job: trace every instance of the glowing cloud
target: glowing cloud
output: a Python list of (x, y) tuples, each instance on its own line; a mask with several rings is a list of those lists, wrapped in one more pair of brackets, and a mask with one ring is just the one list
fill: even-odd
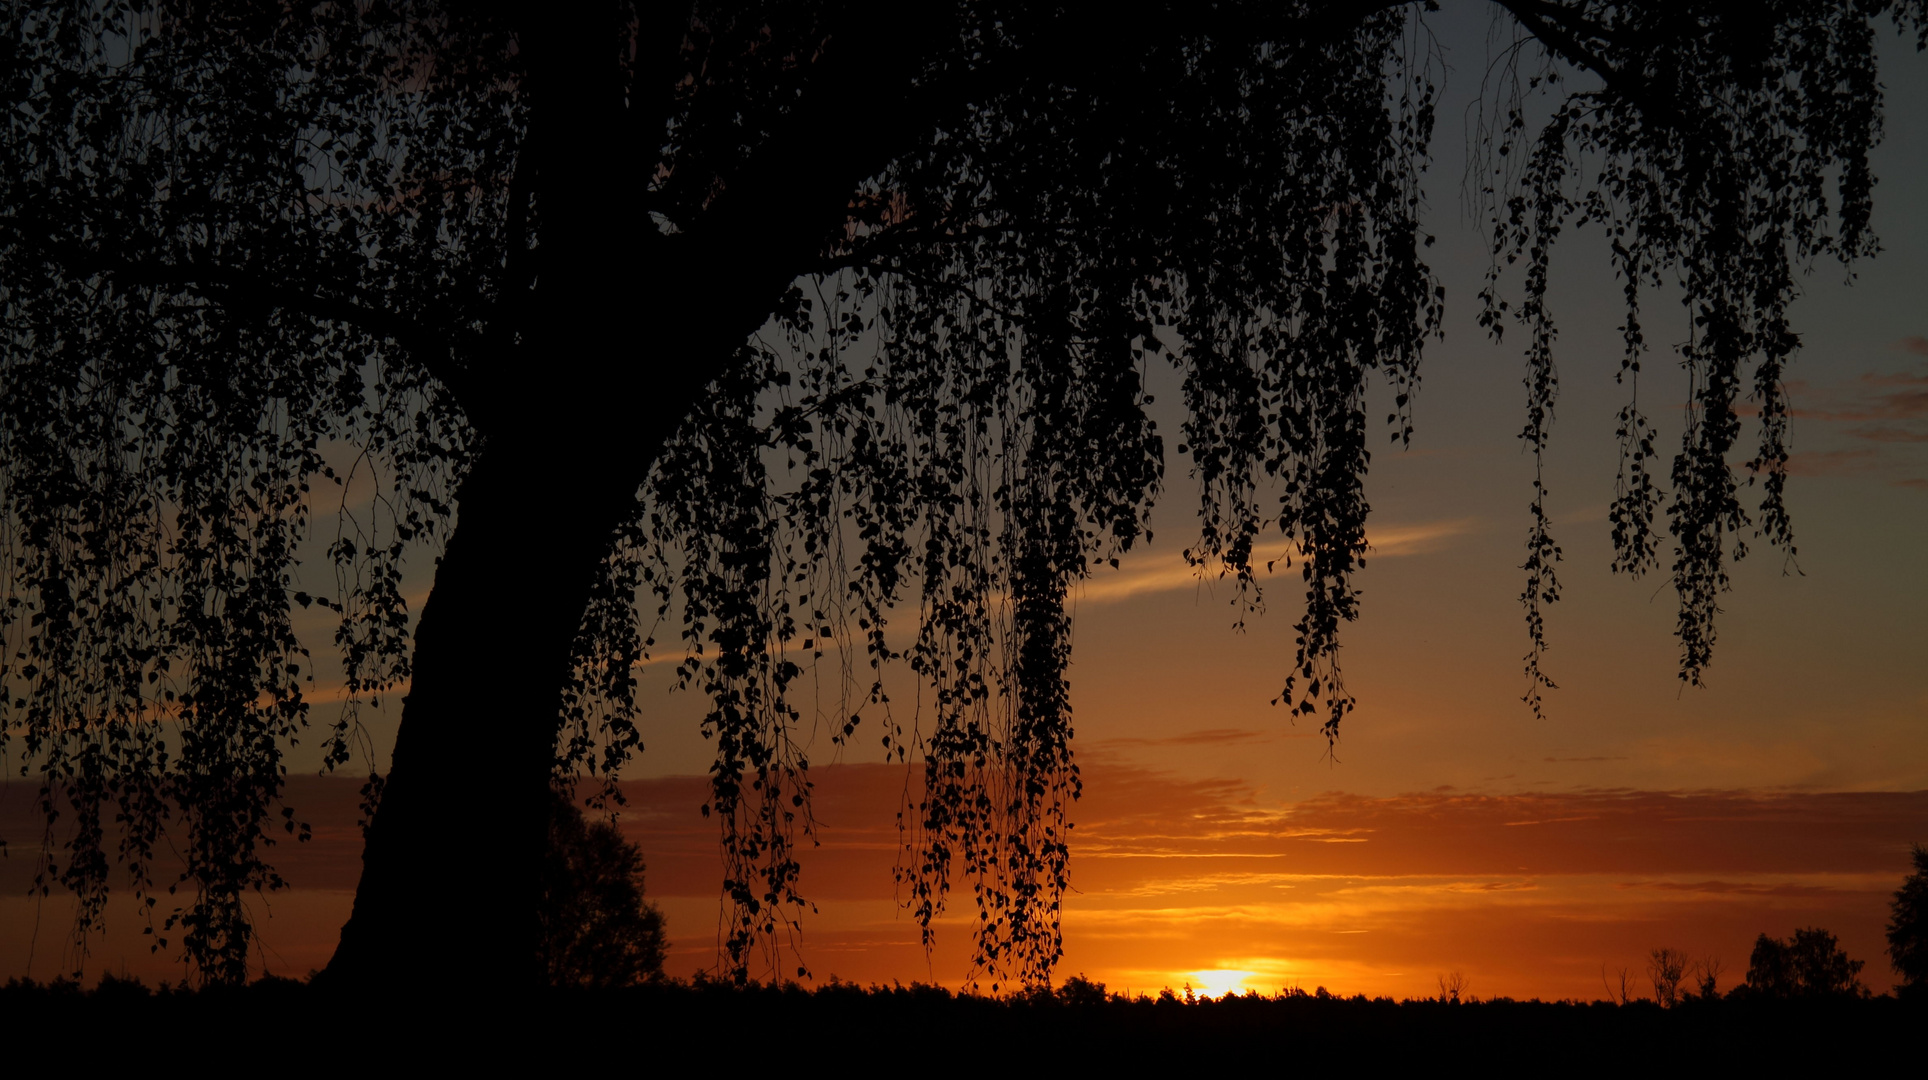
[[(1083, 583), (1076, 596), (1082, 604), (1100, 604), (1120, 601), (1143, 594), (1191, 589), (1213, 590), (1220, 581), (1208, 570), (1201, 575), (1200, 569), (1187, 564), (1182, 555), (1174, 553), (1158, 557), (1127, 561), (1116, 571), (1101, 571)], [(1476, 531), (1480, 521), (1474, 518), (1461, 518), (1376, 529), (1367, 532), (1368, 556), (1395, 557), (1423, 554), (1443, 548), (1448, 540)], [(1262, 575), (1265, 564), (1274, 563), (1282, 571), (1290, 554), (1296, 558), (1295, 550), (1285, 546), (1269, 554), (1255, 555), (1254, 562)]]

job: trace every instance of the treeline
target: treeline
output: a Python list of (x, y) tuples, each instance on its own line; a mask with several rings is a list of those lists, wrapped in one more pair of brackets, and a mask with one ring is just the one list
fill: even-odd
[[(1866, 962), (1849, 958), (1832, 932), (1816, 927), (1797, 929), (1790, 939), (1777, 939), (1763, 933), (1757, 937), (1743, 981), (1723, 993), (1719, 984), (1724, 965), (1717, 956), (1691, 958), (1682, 949), (1653, 948), (1644, 971), (1653, 1003), (1665, 1008), (1726, 997), (1790, 1000), (1847, 999), (1872, 996), (1858, 978)], [(1624, 966), (1610, 976), (1603, 966), (1602, 977), (1608, 1000), (1627, 1005), (1640, 998), (1635, 977)], [(1914, 981), (1905, 981), (1897, 992), (1910, 995), (1919, 991)]]
[(17, 979), (0, 988), (0, 1023), (11, 1047), (60, 1053), (68, 1064), (105, 1032), (126, 1045), (218, 1048), (225, 1054), (258, 1050), (279, 1059), (304, 1045), (360, 1055), (368, 1048), (405, 1046), (440, 1061), (483, 1060), (511, 1053), (549, 1053), (558, 1063), (643, 1065), (691, 1046), (735, 1067), (765, 1056), (771, 1069), (795, 1068), (816, 1060), (925, 1062), (944, 1076), (979, 1061), (994, 1068), (1087, 1064), (1134, 1068), (1167, 1064), (1376, 1065), (1430, 1063), (1453, 1067), (1540, 1068), (1658, 1054), (1671, 1063), (1777, 1062), (1821, 1053), (1838, 1062), (1911, 1051), (1928, 1010), (1890, 995), (1793, 999), (1758, 995), (1694, 996), (1666, 1009), (1651, 1000), (1572, 1002), (1340, 996), (1323, 989), (1217, 997), (1172, 991), (1126, 998), (1089, 979), (1071, 978), (1062, 985), (999, 998), (956, 993), (934, 985), (749, 985), (673, 980), (618, 990), (559, 989), (510, 1001), (477, 998), (455, 985), (396, 986), (389, 997), (345, 996), (322, 986), (272, 978), (244, 987), (156, 990), (113, 978), (88, 991), (68, 980), (37, 984)]
[[(1761, 933), (1754, 943), (1743, 982), (1727, 991), (1726, 998), (1777, 1001), (1850, 1000), (1872, 996), (1859, 977), (1866, 962), (1848, 957), (1833, 933), (1818, 927), (1797, 929), (1788, 940)], [(1895, 994), (1908, 999), (1928, 998), (1928, 850), (1918, 843), (1911, 846), (1912, 870), (1892, 897), (1886, 934), (1888, 959), (1901, 980)], [(1718, 957), (1693, 958), (1675, 948), (1656, 948), (1650, 953), (1645, 973), (1655, 1004), (1669, 1008), (1691, 1002), (1706, 1002), (1722, 998), (1718, 980), (1723, 968)], [(1603, 966), (1601, 977), (1609, 998), (1624, 1006), (1636, 998), (1634, 977), (1625, 967), (1617, 970), (1617, 986)], [(1461, 976), (1441, 977), (1442, 996), (1458, 997)]]

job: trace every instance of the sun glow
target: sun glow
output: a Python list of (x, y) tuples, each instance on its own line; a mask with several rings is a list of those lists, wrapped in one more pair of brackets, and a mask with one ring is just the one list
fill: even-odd
[(1245, 991), (1244, 981), (1259, 973), (1248, 970), (1214, 969), (1188, 972), (1185, 979), (1197, 994), (1216, 998), (1229, 994), (1237, 994)]

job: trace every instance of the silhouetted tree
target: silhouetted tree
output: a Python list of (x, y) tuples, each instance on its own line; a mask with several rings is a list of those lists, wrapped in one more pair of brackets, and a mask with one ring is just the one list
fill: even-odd
[(1665, 1008), (1670, 1008), (1679, 1003), (1682, 997), (1681, 986), (1688, 968), (1687, 955), (1680, 950), (1669, 948), (1656, 948), (1651, 951), (1646, 971), (1653, 988), (1656, 1002)]
[(1866, 996), (1867, 991), (1857, 980), (1865, 962), (1849, 959), (1832, 933), (1820, 928), (1797, 929), (1790, 940), (1773, 939), (1764, 933), (1758, 936), (1751, 955), (1745, 982), (1747, 993), (1770, 998), (1818, 998)]
[(1718, 956), (1708, 955), (1696, 961), (1693, 966), (1697, 996), (1705, 1000), (1712, 1000), (1719, 997), (1719, 977), (1725, 966)]
[[(653, 649), (671, 651), (681, 683), (709, 695), (731, 954), (741, 970), (798, 919), (796, 834), (811, 827), (800, 661), (838, 650), (834, 745), (870, 716), (888, 752), (924, 765), (910, 814), (904, 895), (927, 933), (957, 883), (981, 905), (975, 956), (991, 977), (1041, 983), (1059, 954), (1072, 762), (1066, 591), (1140, 541), (1165, 462), (1142, 379), (1148, 363), (1176, 365), (1187, 415), (1177, 443), (1203, 493), (1192, 562), (1257, 609), (1261, 536), (1276, 529), (1308, 597), (1278, 700), (1335, 734), (1352, 705), (1336, 663), (1365, 543), (1369, 379), (1392, 383), (1391, 441), (1407, 440), (1418, 358), (1443, 311), (1419, 216), (1439, 66), (1424, 23), (1433, 0), (1262, 0), (1117, 9), (1092, 3), (862, 4), (446, 2), (211, 4), (172, 0), (12, 1), (0, 50), (7, 116), (0, 128), (0, 575), (5, 581), (0, 738), (15, 740), (72, 826), (41, 875), (80, 894), (84, 936), (119, 858), (151, 909), (155, 844), (174, 818), (192, 900), (161, 920), (211, 978), (245, 974), (248, 890), (278, 887), (265, 844), (300, 821), (280, 803), (283, 748), (305, 730), (313, 666), (290, 612), (316, 603), (334, 613), (350, 708), (323, 741), (332, 768), (363, 744), (357, 708), (408, 687), (391, 764), (371, 780), (364, 874), (331, 974), (533, 983), (548, 791), (558, 776), (611, 775), (641, 746), (633, 669)], [(1481, 321), (1527, 333), (1527, 445), (1544, 450), (1558, 381), (1547, 285), (1556, 238), (1581, 222), (1607, 230), (1626, 305), (1615, 569), (1638, 575), (1661, 564), (1657, 515), (1667, 516), (1684, 679), (1697, 682), (1712, 653), (1716, 602), (1748, 528), (1793, 550), (1785, 506), (1787, 309), (1811, 260), (1870, 254), (1868, 150), (1880, 129), (1876, 20), (1928, 34), (1928, 2), (1739, 4), (1704, 0), (1498, 0), (1505, 90), (1479, 122), (1474, 185), (1494, 244)], [(1692, 319), (1687, 430), (1665, 491), (1634, 385), (1646, 350), (1642, 290), (1677, 287)], [(1539, 708), (1544, 607), (1559, 595), (1546, 489), (1535, 480), (1527, 562), (1528, 701)], [(343, 486), (322, 589), (297, 578), (319, 483)], [(1759, 517), (1741, 506), (1741, 400), (1758, 416)], [(400, 582), (409, 555), (439, 558), (414, 632)], [(899, 664), (928, 688), (923, 712), (893, 711), (882, 673)], [(495, 904), (441, 905), (482, 865), (504, 884)], [(1545, 92), (1551, 117), (1529, 125), (1527, 94)], [(473, 946), (516, 941), (517, 967)]]
[(1636, 977), (1624, 966), (1616, 968), (1611, 979), (1604, 963), (1601, 972), (1603, 984), (1607, 993), (1607, 1000), (1623, 1006), (1636, 999), (1637, 995), (1634, 989)]
[(1082, 974), (1069, 977), (1058, 990), (1056, 996), (1064, 1004), (1077, 1007), (1096, 1007), (1104, 1005), (1109, 999), (1105, 983), (1090, 980)]
[(664, 921), (660, 911), (644, 899), (644, 861), (639, 847), (625, 840), (612, 821), (589, 821), (573, 800), (558, 794), (553, 803), (548, 844), (543, 865), (539, 951), (550, 986), (600, 988), (638, 985), (660, 977), (665, 953)]
[(1910, 846), (1914, 872), (1907, 876), (1891, 901), (1891, 915), (1886, 932), (1889, 954), (1893, 968), (1902, 977), (1904, 993), (1918, 994), (1928, 987), (1928, 849), (1917, 843)]

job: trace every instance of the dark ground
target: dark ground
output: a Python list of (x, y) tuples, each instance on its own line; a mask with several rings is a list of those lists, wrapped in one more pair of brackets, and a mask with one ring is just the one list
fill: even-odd
[(1917, 1076), (1928, 1040), (1928, 1006), (1891, 998), (1833, 1001), (1691, 1000), (1666, 1011), (1653, 1004), (1405, 1001), (1306, 996), (1185, 1001), (1058, 993), (1008, 1000), (958, 996), (937, 988), (659, 986), (600, 992), (558, 992), (509, 1000), (468, 996), (443, 986), (391, 987), (378, 994), (347, 995), (281, 979), (244, 988), (162, 992), (115, 981), (86, 993), (71, 984), (0, 986), (0, 1073), (39, 1064), (62, 1071), (264, 1073), (387, 1072), (388, 1067), (553, 1073), (586, 1069), (764, 1074), (839, 1072), (939, 1075), (1103, 1071), (1134, 1075), (1319, 1071), (1663, 1076), (1885, 1071)]

